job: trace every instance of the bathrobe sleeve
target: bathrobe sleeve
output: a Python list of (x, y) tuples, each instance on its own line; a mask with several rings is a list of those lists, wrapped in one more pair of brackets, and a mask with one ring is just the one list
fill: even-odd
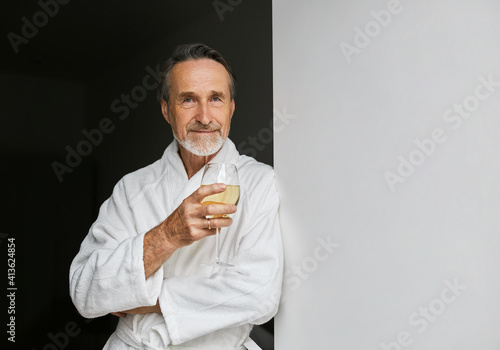
[(105, 315), (109, 313), (126, 310), (141, 306), (155, 305), (160, 292), (163, 278), (163, 269), (158, 269), (149, 279), (145, 279), (143, 260), (143, 243), (145, 232), (137, 232), (127, 197), (123, 179), (115, 186), (112, 196), (101, 206), (97, 220), (90, 229), (70, 267), (70, 294), (74, 304), (81, 315), (88, 318), (93, 318)]
[(249, 324), (260, 324), (266, 322), (276, 314), (280, 299), (283, 271), (283, 260), (282, 245), (278, 213), (279, 200), (275, 185), (273, 171), (269, 168), (254, 188), (248, 188), (248, 194), (239, 207), (242, 212), (242, 232), (238, 232), (240, 239), (236, 253), (231, 261), (236, 267), (221, 269), (210, 276), (188, 276), (168, 277), (164, 280), (159, 300), (162, 312), (173, 345), (185, 342), (221, 329)]

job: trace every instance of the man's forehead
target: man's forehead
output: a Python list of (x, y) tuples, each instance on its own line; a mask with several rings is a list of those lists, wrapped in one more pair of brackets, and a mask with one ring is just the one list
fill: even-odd
[(206, 85), (204, 84), (226, 85), (229, 89), (230, 79), (229, 74), (223, 65), (211, 59), (191, 59), (193, 60), (184, 61), (176, 64), (173, 68), (170, 75), (170, 81), (172, 88), (178, 88), (183, 89), (183, 87), (191, 89), (201, 84)]

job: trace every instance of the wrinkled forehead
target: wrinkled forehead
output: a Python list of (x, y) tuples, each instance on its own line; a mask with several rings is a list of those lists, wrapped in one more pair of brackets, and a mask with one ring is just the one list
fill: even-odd
[(202, 92), (206, 90), (224, 91), (229, 97), (230, 91), (230, 78), (229, 74), (223, 65), (211, 59), (194, 59), (192, 60), (184, 61), (176, 64), (172, 69), (169, 80), (171, 92), (175, 95), (184, 91), (197, 91)]

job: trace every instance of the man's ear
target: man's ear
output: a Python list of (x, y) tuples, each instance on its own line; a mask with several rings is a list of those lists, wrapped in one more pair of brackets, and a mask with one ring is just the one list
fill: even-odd
[(170, 124), (171, 124), (171, 122), (168, 113), (168, 105), (166, 101), (165, 100), (161, 100), (161, 110), (164, 117), (166, 121)]
[(234, 115), (235, 107), (235, 101), (234, 98), (231, 102), (232, 106), (231, 108), (232, 108), (230, 119), (232, 119), (233, 113)]

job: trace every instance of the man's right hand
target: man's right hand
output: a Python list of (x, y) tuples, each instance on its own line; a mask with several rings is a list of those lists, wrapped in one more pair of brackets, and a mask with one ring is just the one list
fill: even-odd
[(216, 228), (227, 227), (233, 223), (231, 217), (220, 217), (208, 219), (205, 216), (215, 215), (232, 214), (236, 212), (236, 206), (229, 204), (216, 204), (202, 205), (201, 203), (204, 198), (210, 195), (223, 192), (227, 187), (223, 184), (214, 184), (201, 187), (184, 200), (181, 204), (167, 219), (157, 226), (146, 233), (144, 239), (143, 262), (144, 260), (145, 277), (147, 278), (163, 264), (177, 249), (191, 244), (201, 239), (216, 233)]
[[(233, 223), (231, 217), (221, 217), (206, 219), (207, 216), (215, 215), (232, 214), (236, 212), (236, 206), (229, 204), (216, 204), (202, 205), (201, 203), (204, 198), (211, 195), (222, 192), (226, 189), (226, 185), (222, 184), (214, 184), (201, 187), (183, 201), (181, 205), (165, 220), (163, 229), (170, 244), (177, 249), (189, 245), (198, 240), (216, 233), (216, 228), (227, 227)], [(210, 220), (210, 229), (209, 224), (208, 220)]]

